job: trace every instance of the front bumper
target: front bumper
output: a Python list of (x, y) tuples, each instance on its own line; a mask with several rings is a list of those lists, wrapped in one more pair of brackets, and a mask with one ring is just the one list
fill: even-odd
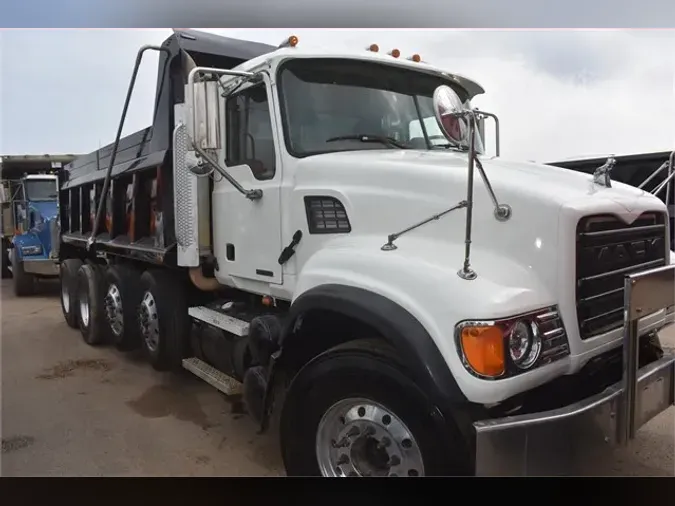
[(59, 276), (59, 265), (54, 259), (30, 259), (25, 257), (22, 261), (24, 270), (27, 273), (48, 277), (55, 277)]
[(638, 369), (639, 357), (638, 321), (641, 317), (675, 305), (675, 264), (625, 277), (623, 364), (623, 379), (599, 393), (557, 409), (536, 413), (475, 422), (475, 473), (481, 476), (511, 476), (592, 474), (598, 459), (606, 459), (610, 448), (616, 445), (627, 445), (639, 429), (650, 420), (675, 404), (675, 355), (667, 354), (658, 360)]
[[(476, 433), (476, 475), (488, 476), (575, 475), (593, 471), (593, 462), (607, 455), (610, 448), (623, 442), (620, 414), (626, 395), (621, 381), (598, 394), (563, 408), (540, 413), (476, 422), (474, 426)], [(675, 404), (675, 355), (669, 355), (639, 370), (635, 400), (635, 429), (637, 430), (654, 417)]]

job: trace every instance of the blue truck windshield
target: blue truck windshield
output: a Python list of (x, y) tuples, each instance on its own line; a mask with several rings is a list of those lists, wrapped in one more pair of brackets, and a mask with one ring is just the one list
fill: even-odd
[(26, 196), (27, 200), (34, 201), (44, 201), (57, 200), (58, 192), (57, 182), (52, 179), (48, 180), (26, 180), (24, 184), (25, 186)]

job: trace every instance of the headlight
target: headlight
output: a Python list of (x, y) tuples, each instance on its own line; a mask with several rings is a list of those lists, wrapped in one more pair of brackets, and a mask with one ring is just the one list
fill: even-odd
[(541, 338), (536, 323), (523, 320), (519, 320), (512, 326), (508, 335), (508, 344), (509, 356), (514, 365), (521, 369), (528, 369), (535, 363), (539, 356), (541, 351)]
[(36, 245), (32, 245), (34, 246), (23, 246), (21, 247), (21, 251), (23, 255), (34, 255), (41, 254), (42, 252), (42, 246)]
[(491, 321), (463, 321), (456, 326), (456, 342), (459, 354), (466, 369), (476, 376), (487, 379), (494, 379), (514, 376), (560, 359), (570, 354), (567, 336), (561, 319), (557, 307), (550, 307), (533, 312)]

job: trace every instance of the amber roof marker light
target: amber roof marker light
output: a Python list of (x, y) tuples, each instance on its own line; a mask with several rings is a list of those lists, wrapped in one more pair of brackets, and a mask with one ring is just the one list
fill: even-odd
[(368, 51), (373, 52), (379, 52), (379, 46), (376, 44), (372, 44), (366, 48)]
[(279, 48), (294, 47), (298, 44), (299, 40), (297, 36), (293, 35), (291, 35), (281, 43), (278, 47)]
[(407, 59), (416, 63), (420, 63), (421, 62), (421, 58), (419, 54), (414, 54), (408, 58)]
[(400, 56), (400, 52), (398, 49), (394, 49), (389, 53), (387, 53), (391, 56), (395, 58), (397, 58)]

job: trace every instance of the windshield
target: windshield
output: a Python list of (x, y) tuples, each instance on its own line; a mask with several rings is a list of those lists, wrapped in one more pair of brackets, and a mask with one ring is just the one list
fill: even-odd
[(53, 179), (43, 180), (26, 180), (24, 182), (27, 200), (37, 201), (54, 200), (57, 198), (58, 192), (57, 181)]
[[(450, 82), (428, 74), (371, 62), (340, 59), (296, 59), (285, 63), (280, 70), (279, 83), (287, 146), (290, 153), (299, 157), (335, 151), (375, 149), (427, 149), (467, 148), (452, 144), (441, 132), (433, 112), (433, 91), (441, 84), (450, 85), (458, 94), (461, 100), (468, 104), (466, 91)], [(477, 135), (477, 151), (482, 152), (482, 143)]]

